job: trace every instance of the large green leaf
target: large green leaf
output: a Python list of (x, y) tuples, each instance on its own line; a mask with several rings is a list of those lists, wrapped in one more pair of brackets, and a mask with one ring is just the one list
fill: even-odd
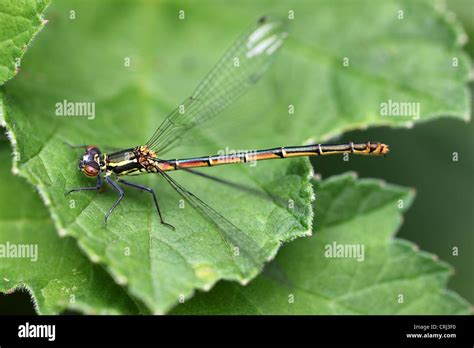
[[(438, 260), (435, 255), (420, 251), (415, 245), (407, 241), (393, 238), (395, 233), (402, 223), (402, 214), (410, 205), (414, 194), (408, 189), (369, 179), (357, 180), (354, 175), (346, 174), (323, 181), (314, 181), (317, 196), (315, 204), (314, 236), (300, 239), (282, 248), (266, 274), (260, 276), (244, 288), (224, 281), (207, 294), (200, 293), (188, 302), (177, 306), (172, 313), (181, 314), (387, 314), (469, 314), (471, 305), (456, 294), (444, 288), (453, 270), (449, 265)], [(342, 254), (332, 258), (330, 252), (347, 246), (360, 248), (351, 250), (364, 253)]]
[[(190, 2), (148, 2), (80, 1), (54, 4), (47, 13), (50, 22), (23, 63), (24, 74), (4, 88), (6, 123), (17, 142), (18, 171), (40, 190), (60, 233), (74, 236), (92, 260), (103, 262), (117, 282), (128, 285), (130, 293), (142, 300), (153, 312), (163, 313), (182, 297), (189, 297), (195, 288), (209, 288), (219, 279), (247, 281), (258, 273), (259, 265), (238, 267), (215, 227), (185, 204), (183, 210), (178, 196), (154, 177), (142, 178), (142, 182), (155, 188), (166, 220), (178, 228), (174, 232), (160, 225), (149, 195), (126, 191), (127, 197), (112, 216), (107, 229), (102, 227), (103, 216), (116, 198), (115, 193), (81, 193), (65, 198), (63, 192), (75, 186), (94, 185), (76, 172), (77, 153), (64, 146), (63, 141), (98, 144), (103, 147), (127, 147), (142, 144), (167, 113), (185, 97), (235, 36), (254, 19), (269, 11), (280, 12), (294, 11), (291, 37), (268, 76), (250, 93), (217, 120), (211, 129), (193, 135), (199, 146), (185, 139), (184, 146), (171, 152), (172, 157), (212, 154), (222, 151), (299, 144), (309, 139), (324, 139), (346, 129), (374, 124), (403, 124), (410, 118), (380, 116), (380, 104), (389, 100), (421, 103), (421, 121), (445, 114), (465, 118), (468, 108), (466, 85), (469, 67), (460, 47), (460, 30), (428, 2), (388, 1), (381, 3), (362, 1), (336, 3), (307, 1), (296, 2), (242, 1), (232, 6), (218, 1)], [(311, 169), (307, 160), (292, 160), (278, 163), (263, 163), (253, 168), (241, 166), (216, 168), (211, 173), (264, 190), (295, 202), (296, 209), (228, 189), (184, 173), (176, 173), (176, 178), (242, 229), (250, 243), (260, 247), (265, 258), (274, 257), (280, 243), (306, 234), (311, 227), (311, 186), (307, 179)], [(55, 104), (64, 100), (75, 102), (95, 102), (96, 118), (55, 116)], [(404, 20), (397, 19), (399, 9), (404, 9)], [(453, 56), (458, 57), (458, 67), (451, 66)], [(349, 57), (349, 67), (343, 67), (343, 57)], [(182, 9), (185, 20), (178, 19)]]
[[(100, 266), (92, 264), (78, 249), (76, 243), (71, 237), (61, 238), (57, 235), (47, 210), (31, 187), (24, 179), (13, 176), (8, 165), (2, 165), (0, 169), (0, 235), (0, 292), (10, 292), (20, 288), (25, 288), (31, 293), (37, 312), (43, 314), (56, 314), (66, 309), (78, 310), (91, 314), (105, 313), (116, 314), (127, 314), (138, 313), (138, 308), (122, 288), (115, 283)], [(7, 164), (10, 160), (10, 152), (6, 141), (0, 141), (0, 161)], [(24, 251), (23, 257), (16, 257), (20, 254), (15, 254), (19, 249)]]
[(5, 0), (1, 0), (0, 6), (0, 85), (15, 75), (21, 65), (20, 60), (26, 50), (28, 45), (35, 34), (39, 32), (44, 25), (42, 13), (50, 2), (50, 0), (29, 0), (25, 1)]

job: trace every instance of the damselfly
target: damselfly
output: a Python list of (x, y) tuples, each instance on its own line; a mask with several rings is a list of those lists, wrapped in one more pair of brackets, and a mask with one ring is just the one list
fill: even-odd
[(166, 117), (146, 144), (108, 154), (103, 152), (96, 146), (80, 146), (85, 148), (85, 153), (79, 161), (78, 169), (87, 176), (97, 178), (96, 186), (72, 189), (66, 193), (77, 191), (96, 190), (101, 188), (103, 178), (120, 195), (105, 216), (105, 224), (110, 215), (125, 195), (118, 183), (151, 193), (161, 224), (175, 228), (164, 221), (156, 196), (153, 189), (121, 179), (122, 177), (147, 173), (158, 173), (184, 198), (196, 209), (210, 219), (232, 244), (239, 244), (245, 236), (236, 226), (181, 185), (167, 173), (171, 171), (184, 170), (225, 183), (230, 183), (203, 173), (196, 173), (192, 168), (204, 167), (292, 157), (324, 155), (348, 153), (367, 155), (384, 155), (390, 150), (386, 144), (376, 142), (337, 144), (320, 144), (300, 146), (281, 147), (251, 152), (168, 160), (162, 159), (162, 155), (175, 146), (186, 132), (215, 116), (250, 88), (267, 70), (287, 36), (286, 20), (262, 17), (237, 39), (198, 86), (194, 93)]

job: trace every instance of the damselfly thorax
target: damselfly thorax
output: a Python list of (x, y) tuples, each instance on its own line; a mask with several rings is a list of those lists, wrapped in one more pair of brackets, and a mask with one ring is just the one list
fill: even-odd
[(145, 146), (140, 146), (128, 149), (112, 153), (108, 155), (104, 155), (104, 158), (106, 174), (114, 174), (118, 176), (131, 175), (138, 175), (144, 173), (157, 173), (158, 171), (156, 159), (157, 159), (156, 153)]

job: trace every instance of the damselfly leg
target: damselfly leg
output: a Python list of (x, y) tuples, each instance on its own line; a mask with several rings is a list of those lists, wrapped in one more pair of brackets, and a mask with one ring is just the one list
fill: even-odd
[(173, 230), (175, 230), (174, 226), (165, 222), (162, 216), (156, 196), (154, 190), (145, 186), (144, 186), (130, 182), (127, 181), (119, 178), (118, 181), (119, 182), (134, 188), (148, 192), (152, 195), (156, 209), (158, 213), (160, 220), (161, 224), (165, 225)]
[(99, 174), (99, 176), (97, 178), (97, 183), (95, 187), (94, 186), (90, 187), (83, 187), (72, 189), (66, 192), (65, 191), (65, 195), (68, 195), (73, 192), (81, 191), (100, 190), (102, 186), (102, 179)]
[(124, 192), (123, 191), (117, 183), (113, 181), (110, 177), (106, 176), (105, 178), (106, 182), (110, 185), (119, 193), (119, 197), (115, 202), (111, 208), (109, 210), (105, 217), (104, 222), (105, 226), (107, 223), (107, 221), (110, 215), (119, 203), (120, 203), (124, 196)]
[[(117, 181), (131, 187), (144, 191), (148, 192), (152, 195), (156, 209), (162, 224), (174, 230), (175, 230), (175, 227), (165, 222), (162, 216), (156, 196), (154, 190), (145, 186), (129, 182), (125, 180), (119, 178)], [(125, 194), (118, 184), (109, 177), (107, 175), (105, 178), (106, 182), (116, 190), (119, 194), (119, 198), (115, 202), (108, 212), (105, 217), (104, 224), (107, 224), (108, 219), (113, 211), (123, 198)], [(102, 186), (102, 179), (100, 175), (97, 178), (97, 182), (96, 186), (90, 187), (84, 187), (72, 189), (66, 192), (65, 195), (67, 195), (73, 192), (82, 191), (100, 190)]]

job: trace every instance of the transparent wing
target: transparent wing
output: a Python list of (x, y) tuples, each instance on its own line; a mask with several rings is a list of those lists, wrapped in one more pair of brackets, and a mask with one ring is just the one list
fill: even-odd
[(222, 238), (229, 249), (229, 255), (235, 262), (244, 277), (248, 277), (251, 273), (261, 269), (265, 260), (264, 250), (259, 246), (241, 230), (218, 212), (182, 186), (173, 178), (160, 170), (160, 173), (171, 186), (195, 209), (212, 223), (216, 226)]
[(259, 21), (239, 37), (197, 87), (192, 96), (188, 98), (172, 112), (166, 118), (158, 128), (146, 145), (161, 155), (175, 145), (177, 140), (188, 130), (206, 121), (215, 116), (244, 93), (263, 75), (268, 68), (287, 35), (285, 20), (267, 17), (261, 17)]

